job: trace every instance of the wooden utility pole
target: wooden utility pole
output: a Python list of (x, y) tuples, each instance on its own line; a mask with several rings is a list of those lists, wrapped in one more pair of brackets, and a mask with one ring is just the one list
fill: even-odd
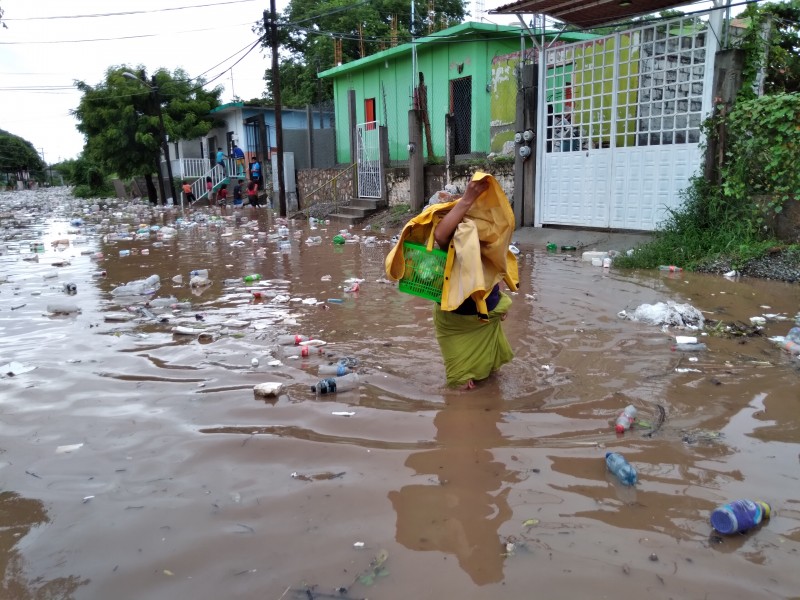
[(276, 0), (270, 0), (270, 12), (264, 11), (264, 24), (270, 44), (272, 56), (272, 91), (274, 103), (277, 154), (277, 172), (279, 215), (284, 218), (287, 214), (287, 210), (284, 171), (281, 89), (279, 66)]

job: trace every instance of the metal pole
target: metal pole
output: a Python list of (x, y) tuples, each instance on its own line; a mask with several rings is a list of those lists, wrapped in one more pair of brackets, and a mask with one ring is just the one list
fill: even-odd
[[(163, 117), (160, 92), (156, 82), (156, 78), (154, 74), (151, 79), (152, 85), (152, 90), (157, 107), (159, 122), (162, 147), (167, 165), (168, 189), (174, 205), (176, 196), (174, 191), (173, 178), (168, 143), (166, 137), (166, 132)], [(166, 205), (166, 197), (164, 201)]]

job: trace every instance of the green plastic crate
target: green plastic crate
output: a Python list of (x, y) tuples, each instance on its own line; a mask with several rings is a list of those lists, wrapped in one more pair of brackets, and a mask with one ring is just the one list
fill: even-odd
[(445, 269), (447, 258), (447, 252), (434, 247), (431, 252), (423, 245), (406, 241), (404, 247), (405, 268), (403, 277), (399, 281), (398, 289), (402, 292), (438, 302), (441, 300)]

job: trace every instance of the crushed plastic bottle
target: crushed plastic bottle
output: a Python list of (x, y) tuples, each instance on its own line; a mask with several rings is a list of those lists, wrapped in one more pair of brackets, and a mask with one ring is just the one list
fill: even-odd
[(69, 303), (52, 303), (47, 305), (47, 312), (54, 314), (70, 314), (79, 313), (80, 309), (77, 305)]
[(287, 334), (283, 335), (279, 335), (276, 342), (280, 345), (298, 345), (302, 342), (308, 341), (310, 339), (308, 336), (300, 335)]
[(347, 374), (351, 372), (350, 368), (345, 364), (338, 363), (336, 364), (320, 365), (318, 369), (318, 374), (321, 376), (331, 376), (340, 377)]
[(283, 354), (287, 357), (294, 356), (305, 358), (311, 356), (315, 356), (322, 355), (324, 351), (322, 346), (283, 346), (282, 349)]
[(622, 454), (615, 452), (608, 452), (606, 455), (606, 464), (609, 471), (616, 476), (623, 485), (632, 486), (636, 484), (638, 476), (634, 467), (628, 463)]
[(704, 351), (708, 349), (705, 343), (677, 343), (672, 348), (673, 351), (688, 352), (693, 352)]
[(628, 405), (617, 418), (615, 425), (615, 429), (617, 433), (623, 433), (631, 428), (637, 416), (637, 409), (632, 405)]
[(251, 282), (260, 281), (262, 277), (260, 274), (251, 274), (243, 277), (243, 281), (246, 282)]

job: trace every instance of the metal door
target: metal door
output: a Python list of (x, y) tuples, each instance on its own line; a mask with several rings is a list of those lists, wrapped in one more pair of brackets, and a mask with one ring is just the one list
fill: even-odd
[(716, 39), (709, 31), (709, 19), (693, 16), (656, 23), (590, 41), (545, 48), (540, 75), (540, 107), (539, 119), (536, 224), (558, 224), (606, 228), (654, 230), (681, 201), (681, 193), (701, 166), (701, 123), (711, 108), (711, 81)]
[(376, 121), (356, 125), (357, 147), (357, 157), (358, 191), (359, 197), (370, 198), (382, 198), (382, 183), (381, 160), (379, 127)]

